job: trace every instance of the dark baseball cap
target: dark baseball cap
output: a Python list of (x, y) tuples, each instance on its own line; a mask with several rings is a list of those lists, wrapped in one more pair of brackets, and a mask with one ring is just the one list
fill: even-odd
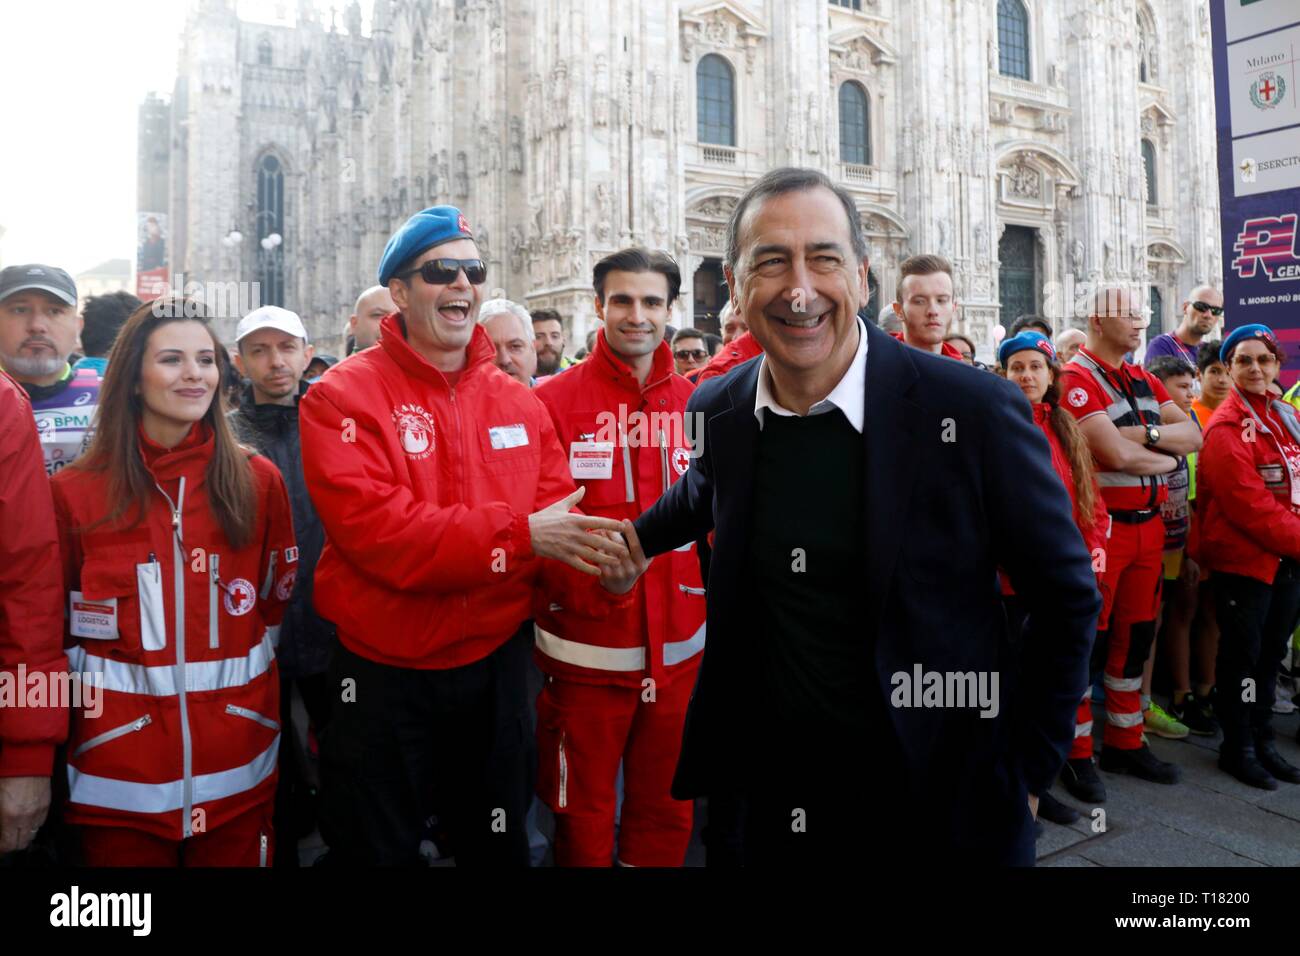
[(45, 292), (74, 307), (77, 302), (77, 291), (74, 280), (64, 269), (39, 264), (12, 265), (0, 271), (0, 301), (21, 291), (34, 290)]

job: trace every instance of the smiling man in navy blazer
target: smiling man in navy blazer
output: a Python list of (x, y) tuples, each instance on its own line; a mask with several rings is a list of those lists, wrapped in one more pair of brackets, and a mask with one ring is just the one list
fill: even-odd
[[(929, 851), (948, 862), (1032, 864), (1036, 795), (1049, 787), (1064, 762), (1085, 677), (1099, 601), (1090, 557), (1072, 520), (1070, 502), (1023, 396), (1007, 381), (968, 366), (908, 348), (856, 317), (867, 300), (867, 252), (853, 200), (816, 169), (777, 169), (758, 180), (738, 202), (729, 225), (726, 276), (734, 305), (765, 353), (697, 389), (690, 402), (697, 454), (684, 477), (634, 524), (646, 555), (664, 553), (713, 531), (704, 660), (689, 712), (673, 790), (677, 798), (740, 793), (744, 799), (743, 841), (746, 865), (804, 865), (828, 862), (921, 861)], [(1023, 633), (1009, 634), (995, 580), (1001, 567), (1031, 611)]]

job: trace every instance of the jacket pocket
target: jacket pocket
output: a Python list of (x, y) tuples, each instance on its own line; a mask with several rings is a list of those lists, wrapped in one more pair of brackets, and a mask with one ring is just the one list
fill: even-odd
[(97, 649), (95, 653), (116, 652), (138, 657), (140, 646), (140, 628), (137, 584), (130, 559), (88, 555), (79, 571), (81, 589), (69, 593), (69, 629), (74, 641), (85, 640), (92, 647), (104, 646), (102, 651)]
[(120, 726), (99, 734), (84, 741), (77, 747), (73, 754), (74, 759), (103, 744), (124, 736), (141, 730), (153, 722), (150, 715), (146, 714), (129, 723)]
[(227, 714), (241, 717), (258, 723), (265, 727), (276, 731), (280, 731), (280, 723), (276, 721), (248, 708), (232, 704), (228, 704), (225, 709)]
[(162, 584), (162, 566), (156, 559), (152, 561), (136, 565), (136, 585), (139, 604), (141, 643), (145, 651), (159, 651), (165, 649), (167, 639)]
[(483, 473), (492, 476), (505, 476), (526, 472), (535, 475), (540, 466), (541, 455), (538, 443), (539, 437), (529, 423), (509, 421), (499, 425), (486, 426), (480, 422), (477, 426)]

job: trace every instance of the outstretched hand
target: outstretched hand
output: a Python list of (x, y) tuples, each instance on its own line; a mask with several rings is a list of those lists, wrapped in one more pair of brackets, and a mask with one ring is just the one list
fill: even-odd
[(625, 594), (633, 588), (653, 559), (646, 559), (632, 521), (622, 520), (622, 536), (626, 541), (626, 556), (613, 565), (607, 565), (602, 568), (600, 574), (602, 587), (616, 595)]
[(621, 565), (627, 557), (628, 549), (618, 534), (622, 527), (617, 520), (569, 512), (584, 496), (586, 486), (580, 486), (574, 493), (528, 516), (532, 550), (537, 556), (555, 559), (585, 573), (600, 576), (603, 568)]

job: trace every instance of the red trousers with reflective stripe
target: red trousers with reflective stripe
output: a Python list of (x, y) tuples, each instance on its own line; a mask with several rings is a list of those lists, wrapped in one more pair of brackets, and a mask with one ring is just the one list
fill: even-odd
[(145, 831), (127, 826), (84, 825), (79, 827), (84, 864), (93, 867), (245, 867), (272, 866), (275, 842), (272, 826), (273, 801), (268, 800), (211, 831), (197, 834), (186, 840), (169, 840)]
[(1140, 685), (1143, 666), (1151, 649), (1163, 573), (1164, 525), (1158, 515), (1140, 524), (1113, 523), (1110, 537), (1106, 543), (1105, 564), (1099, 583), (1104, 605), (1098, 622), (1099, 641), (1105, 633), (1108, 640), (1104, 667), (1107, 720), (1103, 735), (1103, 745), (1123, 750), (1139, 749), (1144, 728)]
[(667, 687), (655, 687), (655, 701), (644, 701), (642, 688), (584, 684), (549, 677), (538, 699), (538, 795), (556, 813), (555, 858), (557, 866), (610, 866), (614, 858), (617, 771), (623, 762), (624, 794), (618, 833), (618, 862), (634, 866), (677, 867), (683, 864), (693, 825), (693, 802), (674, 800), (669, 792), (680, 750), (686, 707), (695, 680), (695, 666), (685, 673), (676, 673)]

